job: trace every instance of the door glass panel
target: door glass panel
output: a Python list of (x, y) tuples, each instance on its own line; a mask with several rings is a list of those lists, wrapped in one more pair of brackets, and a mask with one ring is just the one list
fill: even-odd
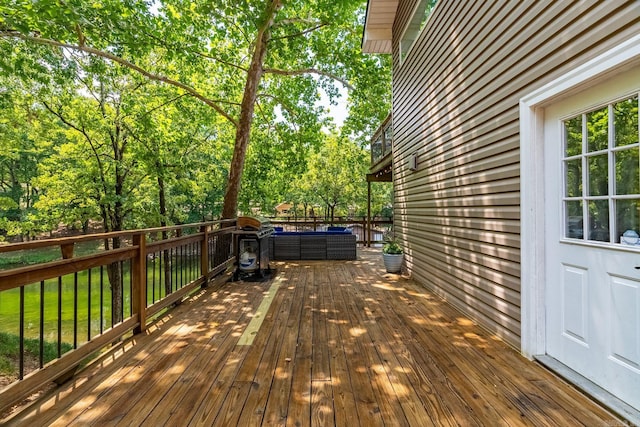
[(582, 143), (583, 139), (582, 132), (582, 116), (580, 115), (564, 122), (565, 128), (565, 156), (568, 157), (582, 154)]
[(627, 240), (634, 240), (636, 235), (640, 235), (640, 138), (639, 95), (635, 95), (612, 103), (594, 110), (585, 112), (563, 120), (563, 164), (564, 192), (563, 197), (565, 221), (564, 237), (604, 242), (629, 244)]
[(583, 222), (583, 206), (582, 201), (567, 201), (565, 205), (566, 219), (566, 226), (565, 237), (572, 238), (583, 239), (584, 235)]
[(608, 200), (589, 201), (589, 230), (588, 239), (591, 240), (607, 242), (609, 241), (609, 204)]
[(577, 159), (569, 160), (565, 162), (566, 190), (566, 197), (582, 197), (582, 157)]
[(616, 203), (617, 225), (616, 237), (615, 242), (621, 242), (621, 237), (625, 232), (630, 231), (632, 232), (626, 234), (626, 243), (629, 244), (634, 242), (629, 237), (635, 236), (633, 232), (640, 234), (640, 199), (632, 199), (630, 200), (617, 200)]
[(589, 196), (601, 196), (608, 195), (608, 157), (607, 153), (602, 155), (597, 155), (588, 157), (589, 192)]
[(608, 107), (603, 108), (586, 114), (587, 126), (587, 132), (588, 152), (600, 151), (608, 149)]
[(640, 194), (640, 166), (639, 148), (634, 148), (621, 150), (614, 153), (615, 159), (616, 189), (616, 195), (625, 195)]
[(638, 116), (638, 96), (613, 104), (615, 136), (615, 146), (618, 147), (638, 143), (638, 131), (639, 127)]

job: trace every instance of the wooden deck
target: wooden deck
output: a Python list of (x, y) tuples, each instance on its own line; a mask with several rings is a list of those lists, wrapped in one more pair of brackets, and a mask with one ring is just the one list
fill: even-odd
[(618, 419), (535, 363), (529, 361), (415, 283), (395, 275), (385, 275), (379, 253), (364, 250), (357, 261), (323, 261), (278, 263), (275, 279), (264, 283), (228, 283), (218, 290), (204, 290), (153, 325), (147, 333), (133, 338), (9, 421), (7, 425), (192, 426), (308, 425), (343, 426), (515, 425), (586, 426), (622, 425)]

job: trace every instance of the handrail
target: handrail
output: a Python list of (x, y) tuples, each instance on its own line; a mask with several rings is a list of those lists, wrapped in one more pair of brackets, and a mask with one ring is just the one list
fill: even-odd
[(392, 113), (390, 113), (383, 121), (379, 127), (374, 133), (370, 141), (371, 168), (372, 168), (384, 158), (391, 153), (392, 149), (393, 127)]
[[(23, 251), (59, 245), (64, 259), (0, 271), (0, 301), (14, 301), (18, 308), (7, 320), (7, 313), (0, 312), (0, 332), (15, 334), (15, 330), (3, 330), (3, 324), (18, 325), (19, 351), (19, 365), (16, 369), (17, 380), (0, 390), (0, 414), (46, 384), (75, 370), (80, 362), (102, 348), (120, 340), (124, 334), (144, 332), (149, 318), (213, 280), (222, 281), (227, 275), (217, 276), (229, 268), (235, 260), (230, 233), (235, 227), (235, 219), (161, 227), (43, 240), (0, 246), (0, 252)], [(114, 238), (124, 239), (122, 247), (73, 258), (73, 245), (78, 242), (101, 241)], [(25, 372), (25, 343), (30, 339), (39, 341), (39, 367), (33, 372)], [(57, 357), (50, 361), (44, 358), (44, 345), (57, 346)], [(71, 305), (64, 306), (64, 312), (73, 311), (72, 322), (62, 321), (63, 301), (73, 300)], [(58, 312), (54, 322), (45, 323), (45, 310)], [(175, 236), (159, 240), (153, 234), (175, 232)], [(45, 341), (48, 336), (58, 337), (55, 342)], [(28, 304), (32, 309), (28, 314), (25, 308)], [(26, 325), (38, 325), (30, 330)]]
[(0, 291), (8, 290), (32, 283), (57, 277), (62, 276), (76, 272), (133, 258), (136, 252), (137, 247), (128, 247), (105, 251), (106, 252), (76, 258), (59, 260), (41, 264), (0, 271)]
[(0, 253), (12, 252), (22, 250), (38, 249), (40, 248), (96, 240), (111, 239), (121, 237), (130, 237), (139, 233), (147, 234), (180, 230), (187, 228), (199, 228), (209, 226), (227, 224), (235, 224), (235, 219), (221, 220), (170, 226), (108, 232), (90, 234), (57, 238), (37, 240), (0, 245)]

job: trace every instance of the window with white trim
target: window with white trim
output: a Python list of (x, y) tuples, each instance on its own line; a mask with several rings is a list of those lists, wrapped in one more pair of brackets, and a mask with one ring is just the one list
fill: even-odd
[(437, 0), (419, 0), (416, 5), (411, 18), (408, 23), (401, 38), (399, 48), (399, 54), (400, 64), (402, 64), (418, 36), (424, 27)]
[(640, 245), (640, 161), (640, 131), (638, 111), (638, 94), (617, 100), (599, 108), (563, 120), (564, 150), (563, 158), (565, 237), (582, 240)]

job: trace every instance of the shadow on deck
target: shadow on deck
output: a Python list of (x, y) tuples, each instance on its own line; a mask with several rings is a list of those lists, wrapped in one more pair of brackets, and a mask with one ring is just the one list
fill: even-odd
[(207, 425), (336, 425), (340, 426), (517, 425), (622, 425), (614, 416), (535, 363), (529, 361), (409, 279), (383, 273), (379, 251), (361, 250), (357, 261), (310, 261), (278, 263), (276, 278), (265, 283), (229, 283), (220, 288), (203, 290), (151, 326), (146, 333), (132, 338), (10, 420), (7, 425)]

